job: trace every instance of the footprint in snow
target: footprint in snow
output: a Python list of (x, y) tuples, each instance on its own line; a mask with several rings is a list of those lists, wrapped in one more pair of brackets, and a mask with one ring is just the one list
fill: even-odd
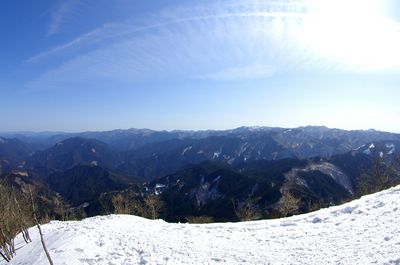
[(76, 252), (80, 252), (80, 253), (84, 252), (84, 250), (80, 248), (76, 248), (74, 249)]
[(99, 247), (103, 247), (105, 244), (105, 242), (101, 240), (102, 241), (96, 241), (95, 244)]
[(341, 213), (346, 214), (350, 214), (359, 207), (358, 206), (359, 205), (354, 206), (348, 206), (338, 211)]
[(293, 222), (283, 222), (279, 225), (284, 227), (289, 226), (297, 226), (297, 224)]
[(322, 219), (318, 217), (314, 217), (311, 222), (315, 224), (318, 223), (322, 222)]
[(373, 206), (373, 208), (376, 208), (374, 209), (379, 208), (380, 208), (386, 205), (384, 204), (386, 203), (380, 202)]

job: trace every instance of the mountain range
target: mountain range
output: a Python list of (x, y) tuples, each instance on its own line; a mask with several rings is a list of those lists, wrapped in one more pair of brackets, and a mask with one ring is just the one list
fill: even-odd
[(222, 131), (156, 131), (145, 129), (117, 130), (102, 132), (64, 133), (0, 133), (0, 173), (4, 179), (13, 174), (24, 174), (56, 194), (60, 194), (66, 204), (75, 207), (84, 204), (92, 205), (89, 215), (99, 213), (103, 210), (99, 198), (110, 192), (116, 193), (133, 189), (138, 196), (148, 193), (155, 193), (165, 201), (164, 217), (169, 220), (180, 221), (187, 216), (206, 215), (220, 221), (235, 220), (234, 202), (242, 203), (251, 200), (262, 216), (267, 218), (275, 216), (285, 191), (289, 191), (300, 200), (297, 211), (306, 212), (314, 207), (341, 203), (359, 195), (362, 188), (368, 184), (370, 190), (374, 184), (374, 171), (378, 162), (381, 172), (391, 172), (386, 184), (398, 183), (400, 169), (396, 161), (400, 148), (400, 135), (372, 130), (364, 131), (349, 131), (322, 127), (308, 126), (298, 128), (244, 127)]

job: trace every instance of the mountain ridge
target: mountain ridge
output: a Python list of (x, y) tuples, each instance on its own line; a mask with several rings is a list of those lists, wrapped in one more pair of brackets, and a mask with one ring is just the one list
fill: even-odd
[[(156, 132), (149, 130), (120, 130), (90, 134), (55, 136), (40, 139), (47, 139), (48, 148), (36, 150), (24, 156), (18, 163), (12, 164), (4, 162), (14, 154), (1, 146), (5, 144), (0, 142), (0, 175), (9, 172), (26, 175), (36, 180), (63, 195), (65, 201), (74, 206), (93, 204), (89, 216), (103, 211), (112, 212), (112, 196), (126, 192), (139, 196), (138, 201), (148, 196), (154, 194), (166, 200), (167, 208), (174, 204), (186, 207), (187, 212), (175, 212), (176, 208), (169, 208), (165, 216), (168, 220), (183, 220), (189, 215), (208, 215), (218, 220), (236, 221), (237, 217), (234, 212), (232, 200), (241, 205), (250, 199), (265, 219), (283, 215), (279, 209), (283, 198), (289, 193), (299, 199), (295, 212), (306, 212), (324, 205), (337, 204), (387, 185), (398, 183), (400, 168), (396, 163), (396, 158), (400, 153), (400, 135), (371, 130), (367, 131), (348, 131), (311, 126), (289, 129), (262, 127), (241, 127), (227, 131), (175, 132)], [(171, 185), (165, 180), (169, 178), (187, 183), (184, 187)], [(378, 168), (385, 181), (376, 181), (374, 167)], [(212, 165), (216, 169), (212, 172), (204, 173), (204, 169)], [(236, 181), (243, 184), (242, 191), (234, 185)], [(90, 190), (90, 196), (83, 196), (86, 189)], [(224, 211), (215, 211), (222, 207)], [(102, 210), (103, 204), (108, 207)]]
[[(104, 131), (88, 131), (71, 133), (49, 132), (24, 132), (0, 133), (0, 136), (7, 137), (13, 137), (18, 139), (35, 145), (36, 149), (40, 149), (47, 148), (62, 140), (76, 136), (79, 136), (87, 138), (93, 138), (115, 146), (121, 151), (139, 147), (135, 142), (140, 136), (140, 141), (147, 139), (144, 143), (158, 142), (163, 140), (189, 138), (195, 139), (208, 137), (209, 136), (218, 136), (229, 135), (248, 132), (256, 132), (287, 131), (297, 129), (307, 131), (332, 131), (345, 133), (380, 134), (390, 135), (400, 137), (400, 133), (387, 132), (383, 131), (378, 131), (373, 129), (365, 130), (348, 130), (333, 128), (329, 128), (325, 126), (304, 126), (293, 128), (258, 126), (243, 126), (234, 129), (218, 130), (163, 130), (141, 129), (132, 128), (128, 129), (119, 129)], [(115, 138), (126, 138), (121, 142), (115, 141)]]

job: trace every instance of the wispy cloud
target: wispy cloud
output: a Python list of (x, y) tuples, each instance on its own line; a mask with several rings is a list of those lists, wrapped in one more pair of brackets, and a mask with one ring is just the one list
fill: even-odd
[[(131, 81), (149, 78), (199, 78), (224, 81), (272, 77), (275, 73), (309, 69), (336, 71), (363, 71), (360, 65), (366, 63), (361, 55), (370, 51), (371, 45), (361, 50), (358, 57), (347, 56), (346, 43), (353, 49), (357, 47), (351, 44), (355, 37), (332, 32), (331, 24), (316, 29), (309, 17), (309, 1), (227, 1), (195, 6), (187, 5), (157, 12), (150, 15), (115, 23), (106, 24), (69, 42), (29, 58), (28, 63), (50, 60), (56, 55), (63, 55), (67, 54), (70, 58), (62, 62), (58, 67), (51, 69), (32, 83), (38, 86), (58, 85), (67, 83), (92, 80), (96, 81), (100, 78)], [(320, 43), (309, 42), (315, 34), (320, 34), (326, 39), (332, 41), (338, 36), (346, 36), (348, 39), (337, 42), (343, 52), (335, 53), (334, 46), (325, 40)], [(381, 69), (399, 67), (399, 63), (394, 60), (379, 60), (378, 65)], [(388, 55), (400, 41), (392, 37), (393, 43), (387, 46), (390, 50), (383, 55)], [(381, 35), (383, 43), (392, 32)], [(369, 57), (369, 64), (373, 64), (375, 57)], [(60, 11), (60, 17), (68, 11)], [(371, 37), (364, 35), (366, 41)]]
[(231, 13), (222, 10), (221, 13), (201, 14), (187, 17), (187, 14), (192, 14), (196, 9), (189, 10), (181, 8), (180, 12), (170, 13), (164, 12), (148, 18), (143, 21), (135, 19), (128, 20), (123, 22), (105, 24), (100, 27), (81, 35), (73, 40), (61, 45), (28, 58), (25, 62), (31, 63), (47, 58), (53, 55), (84, 46), (99, 43), (103, 41), (111, 41), (116, 38), (128, 37), (140, 32), (166, 27), (180, 26), (178, 24), (200, 22), (206, 20), (218, 20), (236, 18), (273, 18), (277, 19), (294, 18), (301, 18), (305, 15), (295, 11), (287, 12), (277, 11), (279, 12), (265, 11), (254, 11), (240, 12), (238, 11)]
[(250, 65), (234, 67), (224, 69), (218, 72), (202, 75), (197, 78), (204, 79), (211, 79), (221, 81), (235, 81), (253, 79), (258, 79), (267, 78), (271, 76), (275, 73), (275, 68), (270, 65), (263, 65), (258, 64), (254, 65)]
[(48, 27), (48, 35), (52, 35), (58, 33), (63, 24), (68, 22), (70, 18), (70, 16), (74, 14), (77, 10), (77, 5), (78, 7), (81, 3), (82, 5), (81, 1), (73, 0), (60, 0), (60, 2), (59, 3), (51, 14), (51, 19), (50, 23)]

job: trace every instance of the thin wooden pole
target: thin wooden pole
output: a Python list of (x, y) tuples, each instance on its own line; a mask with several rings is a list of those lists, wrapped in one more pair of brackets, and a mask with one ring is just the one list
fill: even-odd
[(41, 227), (37, 218), (35, 205), (31, 189), (29, 186), (30, 195), (32, 203), (32, 207), (33, 211), (34, 219), (36, 223), (37, 227), (39, 231), (40, 236), (42, 245), (43, 248), (50, 265), (53, 265), (53, 262), (49, 253), (46, 246), (43, 235), (41, 228)]
[(1, 250), (0, 252), (1, 257), (2, 256), (5, 261), (6, 259), (6, 262), (9, 262), (9, 260), (2, 252)]

